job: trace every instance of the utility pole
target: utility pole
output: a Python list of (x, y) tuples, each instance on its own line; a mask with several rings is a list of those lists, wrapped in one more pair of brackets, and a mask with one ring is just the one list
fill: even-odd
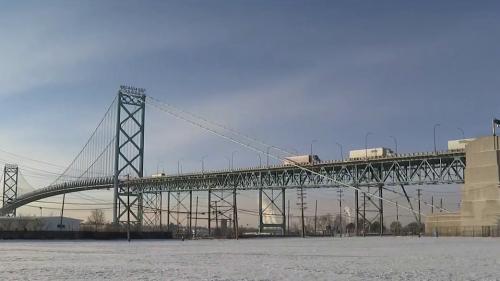
[(63, 221), (64, 208), (65, 202), (65, 194), (63, 194), (62, 206), (61, 209), (60, 220), (60, 224), (58, 226), (61, 231), (64, 228)]
[(181, 205), (179, 201), (181, 197), (179, 196), (181, 196), (179, 190), (177, 193), (177, 200), (176, 198), (177, 204), (176, 217), (177, 223), (176, 221), (177, 225), (177, 229), (176, 230), (177, 234), (179, 234), (180, 224), (179, 213), (180, 215), (180, 205)]
[(216, 199), (215, 204), (215, 211), (216, 227), (216, 235), (218, 235), (219, 230), (218, 215), (218, 208), (217, 204), (218, 202)]
[(167, 231), (170, 231), (170, 191), (167, 191)]
[(303, 189), (301, 186), (301, 217), (302, 233), (302, 237), (305, 238), (305, 229), (304, 212), (304, 203), (303, 199), (304, 199)]
[(443, 208), (443, 198), (440, 198), (440, 212), (442, 212)]
[(208, 194), (208, 210), (207, 214), (208, 218), (208, 234), (210, 237), (212, 233), (211, 230), (211, 190), (209, 187)]
[(197, 228), (198, 212), (198, 196), (196, 196), (196, 200), (195, 213), (195, 222), (194, 235), (196, 239), (197, 237)]
[(356, 188), (354, 192), (355, 200), (355, 230), (356, 236), (359, 236), (359, 192), (358, 187), (359, 186), (355, 185)]
[(160, 191), (159, 193), (160, 197), (159, 216), (159, 223), (160, 231), (162, 231), (163, 227), (162, 219), (162, 215), (163, 209), (162, 211), (163, 203), (163, 192)]
[(418, 233), (419, 238), (422, 235), (420, 234), (421, 228), (421, 189), (417, 189), (418, 195), (418, 228), (419, 226)]
[(302, 238), (305, 238), (305, 228), (304, 211), (305, 207), (304, 198), (304, 191), (302, 186), (297, 190), (297, 194), (299, 202), (300, 203), (297, 203), (301, 211), (301, 222), (302, 234)]
[(189, 193), (189, 217), (188, 226), (189, 232), (188, 237), (191, 238), (192, 238), (193, 233), (192, 232), (192, 190), (190, 190)]
[(288, 208), (287, 223), (287, 235), (289, 235), (290, 221), (290, 200), (288, 200)]
[(239, 235), (238, 218), (237, 199), (237, 191), (236, 186), (233, 191), (233, 220), (234, 236), (237, 241), (239, 239)]
[(317, 233), (317, 204), (318, 202), (319, 201), (315, 200), (315, 209), (314, 224), (314, 235), (318, 234)]
[(340, 217), (339, 215), (340, 221), (340, 237), (342, 237), (343, 233), (342, 216), (342, 196), (343, 190), (341, 189), (338, 190), (339, 196), (339, 211)]
[(384, 224), (383, 217), (384, 219), (383, 204), (383, 199), (382, 201), (383, 195), (383, 185), (379, 185), (378, 190), (379, 188), (379, 216), (380, 232), (380, 236), (382, 236), (383, 235), (384, 227), (383, 228)]
[(434, 203), (433, 196), (431, 196), (431, 214), (433, 214), (434, 210)]
[(366, 214), (366, 192), (363, 192), (363, 238), (364, 236), (365, 238), (367, 229), (366, 230), (367, 225)]
[(396, 202), (396, 221), (399, 222), (399, 213), (398, 206), (398, 202)]

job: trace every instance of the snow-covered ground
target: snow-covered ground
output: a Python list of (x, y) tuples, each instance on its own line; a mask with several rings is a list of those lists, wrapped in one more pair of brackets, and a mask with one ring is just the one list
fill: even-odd
[(371, 237), (367, 238), (312, 238), (225, 240), (178, 241), (93, 241), (0, 241), (0, 280), (316, 280), (500, 280), (500, 238), (445, 238)]

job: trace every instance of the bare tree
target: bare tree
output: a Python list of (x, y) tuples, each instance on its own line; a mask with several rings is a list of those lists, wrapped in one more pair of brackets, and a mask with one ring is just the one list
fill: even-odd
[(328, 214), (320, 216), (319, 215), (318, 222), (318, 228), (322, 230), (326, 230), (331, 227), (334, 223), (332, 217), (333, 217), (329, 212)]
[(95, 225), (95, 226), (96, 232), (98, 227), (98, 226), (103, 225), (106, 223), (105, 215), (103, 210), (99, 209), (94, 209), (96, 210), (92, 210), (90, 216), (88, 216), (87, 221), (88, 224)]
[(346, 231), (346, 219), (341, 217), (341, 214), (337, 214), (332, 224), (333, 224), (332, 230), (336, 232), (337, 233), (345, 233)]
[(400, 235), (402, 228), (403, 228), (401, 223), (398, 221), (393, 221), (390, 225), (390, 230), (393, 235)]

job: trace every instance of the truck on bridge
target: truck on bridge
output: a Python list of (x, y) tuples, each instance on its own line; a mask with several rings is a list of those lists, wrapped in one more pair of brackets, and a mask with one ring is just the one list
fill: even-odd
[(382, 147), (378, 148), (372, 148), (357, 150), (351, 150), (349, 153), (349, 159), (354, 160), (358, 159), (373, 158), (379, 158), (386, 157), (390, 156), (394, 154), (392, 150), (388, 148)]
[(299, 155), (297, 156), (285, 157), (283, 161), (284, 166), (285, 165), (296, 165), (311, 164), (315, 164), (321, 162), (320, 158), (316, 155)]
[(464, 150), (467, 144), (477, 139), (475, 138), (469, 138), (467, 139), (449, 140), (448, 143), (448, 150), (452, 151), (453, 150)]

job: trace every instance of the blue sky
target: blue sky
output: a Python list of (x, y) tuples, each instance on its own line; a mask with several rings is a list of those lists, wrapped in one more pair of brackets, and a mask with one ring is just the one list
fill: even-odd
[[(75, 156), (114, 98), (119, 85), (128, 84), (146, 88), (149, 95), (205, 116), (278, 146), (307, 153), (312, 139), (317, 139), (313, 150), (324, 159), (340, 158), (336, 142), (343, 144), (344, 151), (364, 147), (365, 132), (372, 132), (368, 146), (393, 146), (392, 136), (397, 136), (400, 153), (433, 150), (432, 130), (435, 123), (442, 124), (438, 131), (438, 147), (444, 150), (447, 140), (461, 138), (460, 127), (468, 138), (489, 134), (491, 118), (500, 116), (500, 31), (499, 4), (495, 1), (267, 1), (25, 1), (0, 1), (0, 99), (1, 105), (0, 148), (64, 166)], [(207, 168), (221, 168), (227, 165), (226, 157), (236, 150), (235, 166), (257, 165), (258, 157), (254, 154), (149, 108), (146, 141), (146, 171), (151, 174), (158, 167), (169, 172), (177, 172), (177, 160), (182, 159), (183, 171), (200, 170), (200, 157), (206, 155)]]

